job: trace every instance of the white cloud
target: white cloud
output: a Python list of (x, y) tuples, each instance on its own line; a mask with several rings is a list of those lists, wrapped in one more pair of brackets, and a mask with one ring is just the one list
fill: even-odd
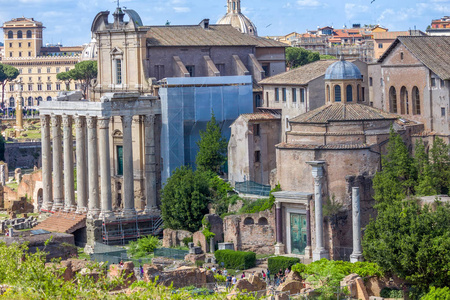
[(352, 3), (346, 3), (345, 6), (345, 10), (346, 18), (347, 20), (351, 20), (356, 16), (362, 13), (365, 13), (369, 11), (369, 7), (364, 5), (359, 5)]
[(316, 7), (321, 6), (321, 3), (319, 1), (315, 0), (299, 0), (296, 2), (298, 6), (303, 7)]
[(174, 11), (177, 13), (186, 13), (191, 11), (189, 7), (173, 7)]

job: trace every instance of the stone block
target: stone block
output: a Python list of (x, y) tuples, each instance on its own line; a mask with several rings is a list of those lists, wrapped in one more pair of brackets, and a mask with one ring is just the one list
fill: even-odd
[(369, 300), (369, 297), (365, 286), (364, 283), (363, 279), (361, 277), (357, 277), (355, 281), (356, 281), (357, 294), (357, 298), (360, 299), (365, 300)]
[(188, 237), (192, 237), (192, 233), (188, 231), (182, 230), (174, 230), (166, 228), (163, 232), (163, 247), (167, 248), (180, 246), (184, 246), (183, 241), (183, 239)]
[(193, 241), (195, 246), (200, 246), (203, 252), (208, 252), (208, 244), (204, 235), (201, 231), (198, 231), (193, 234)]
[(222, 242), (224, 243), (219, 243), (218, 246), (218, 250), (234, 250), (234, 243), (226, 242)]
[(204, 254), (189, 254), (185, 256), (184, 260), (190, 262), (194, 264), (198, 261), (205, 261), (206, 259), (206, 255)]
[(189, 249), (189, 254), (198, 255), (203, 253), (202, 248), (197, 246), (195, 246)]

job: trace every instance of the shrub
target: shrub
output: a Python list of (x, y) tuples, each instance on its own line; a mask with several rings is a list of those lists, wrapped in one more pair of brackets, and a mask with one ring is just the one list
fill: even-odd
[[(384, 298), (403, 298), (403, 294), (402, 290), (387, 288), (389, 287), (386, 287), (382, 289), (380, 293), (380, 296)], [(442, 299), (440, 298), (429, 298), (432, 299)]]
[(270, 257), (268, 260), (268, 268), (270, 272), (270, 274), (277, 274), (280, 269), (284, 271), (287, 268), (291, 269), (290, 268), (294, 265), (300, 263), (300, 259), (299, 258), (291, 257), (278, 256), (274, 257)]
[(215, 257), (219, 265), (224, 264), (224, 267), (234, 269), (240, 269), (242, 270), (251, 268), (255, 266), (256, 262), (256, 254), (253, 252), (236, 251), (230, 250), (219, 250), (215, 252)]
[(216, 281), (217, 282), (226, 282), (226, 276), (222, 275), (216, 273), (215, 275), (214, 273), (214, 277)]
[(437, 299), (442, 300), (450, 300), (450, 291), (449, 287), (439, 288), (431, 287), (429, 292), (423, 297), (422, 296), (421, 300), (433, 300)]
[(159, 243), (159, 239), (157, 237), (153, 236), (147, 236), (147, 237), (136, 240), (138, 241), (130, 242), (129, 247), (128, 253), (132, 255), (132, 256), (136, 258), (140, 258), (145, 256), (154, 251), (157, 247)]
[(199, 260), (195, 261), (196, 268), (197, 267), (202, 267), (204, 265), (205, 261), (203, 260)]
[(193, 237), (184, 237), (182, 241), (185, 246), (188, 247), (188, 244), (192, 242), (193, 242)]

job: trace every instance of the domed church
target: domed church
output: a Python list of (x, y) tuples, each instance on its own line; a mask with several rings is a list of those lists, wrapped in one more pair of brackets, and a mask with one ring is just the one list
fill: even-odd
[(220, 19), (216, 24), (231, 25), (242, 33), (247, 34), (253, 36), (257, 36), (257, 31), (256, 27), (251, 20), (241, 13), (241, 0), (227, 0), (227, 14)]

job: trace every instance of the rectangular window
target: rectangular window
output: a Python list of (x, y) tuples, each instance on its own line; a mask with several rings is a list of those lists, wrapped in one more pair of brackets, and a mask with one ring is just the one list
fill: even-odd
[(186, 68), (187, 70), (190, 75), (190, 77), (195, 77), (195, 66), (193, 65), (190, 65), (186, 66)]
[(42, 84), (38, 84), (37, 87), (38, 91), (42, 91)]
[(123, 175), (123, 146), (119, 145), (121, 146), (117, 146), (116, 150), (117, 158), (117, 175)]
[(60, 68), (58, 66), (56, 69), (56, 73), (60, 73)]
[(50, 73), (51, 72), (51, 68), (47, 68), (47, 73)]
[(283, 97), (282, 100), (284, 102), (286, 102), (286, 97), (287, 99), (286, 92), (286, 88), (282, 88), (282, 94), (283, 92), (282, 97)]
[(12, 47), (12, 43), (9, 43), (9, 47)]
[(38, 68), (38, 72), (40, 75), (41, 72), (41, 68)]
[(67, 67), (65, 68), (65, 72), (67, 72), (71, 69), (68, 67)]
[(10, 86), (10, 91), (14, 91), (14, 86), (12, 83)]
[(22, 52), (19, 52), (19, 57), (22, 57)]
[(255, 163), (259, 163), (261, 158), (260, 151), (255, 151), (254, 154), (254, 161)]
[(431, 78), (431, 85), (432, 87), (436, 87), (436, 78)]
[(301, 88), (303, 89), (300, 89), (300, 97), (301, 103), (304, 103), (305, 101), (305, 89)]
[(10, 51), (9, 56), (12, 57), (13, 55), (12, 51), (11, 53)]
[(28, 73), (32, 73), (32, 69), (30, 67), (28, 70)]
[(41, 81), (41, 77), (38, 77), (38, 81)]
[(33, 89), (33, 85), (32, 84), (28, 84), (28, 91), (32, 91)]
[(31, 57), (31, 52), (28, 52), (28, 56)]
[(381, 43), (379, 43), (378, 46), (379, 49), (382, 49), (383, 48), (383, 44)]
[(260, 124), (254, 124), (254, 136), (260, 136)]
[(24, 90), (24, 86), (25, 85), (21, 84), (20, 84), (19, 88), (20, 86), (20, 91), (23, 91)]
[(225, 74), (225, 64), (216, 64), (216, 67), (220, 73), (221, 76), (224, 76)]
[(279, 102), (279, 88), (275, 88), (275, 101), (278, 102)]
[(445, 107), (441, 107), (441, 116), (444, 117), (445, 117), (446, 111)]
[(74, 85), (74, 89), (77, 90), (78, 88), (78, 84), (76, 82)]
[(296, 88), (292, 88), (292, 102), (295, 103), (297, 102), (297, 92)]
[(122, 84), (122, 76), (121, 65), (121, 61), (120, 59), (116, 59), (116, 84)]
[(373, 78), (371, 77), (369, 77), (369, 86), (373, 86)]
[(51, 77), (49, 75), (47, 78), (47, 81), (51, 81)]
[(444, 80), (441, 79), (440, 82), (440, 87), (441, 89), (445, 87)]
[(29, 82), (31, 82), (32, 81), (32, 77), (29, 77)]
[(365, 87), (361, 87), (361, 98), (364, 103), (365, 100)]
[(22, 74), (23, 70), (21, 69), (19, 69), (19, 73)]
[(56, 90), (59, 90), (57, 91), (61, 90), (61, 86), (58, 82), (56, 85)]
[(52, 88), (51, 89), (51, 84), (47, 84), (47, 89), (49, 92)]
[(28, 47), (31, 47), (31, 42), (28, 42)]
[(22, 47), (22, 43), (20, 42), (18, 44), (20, 49)]

